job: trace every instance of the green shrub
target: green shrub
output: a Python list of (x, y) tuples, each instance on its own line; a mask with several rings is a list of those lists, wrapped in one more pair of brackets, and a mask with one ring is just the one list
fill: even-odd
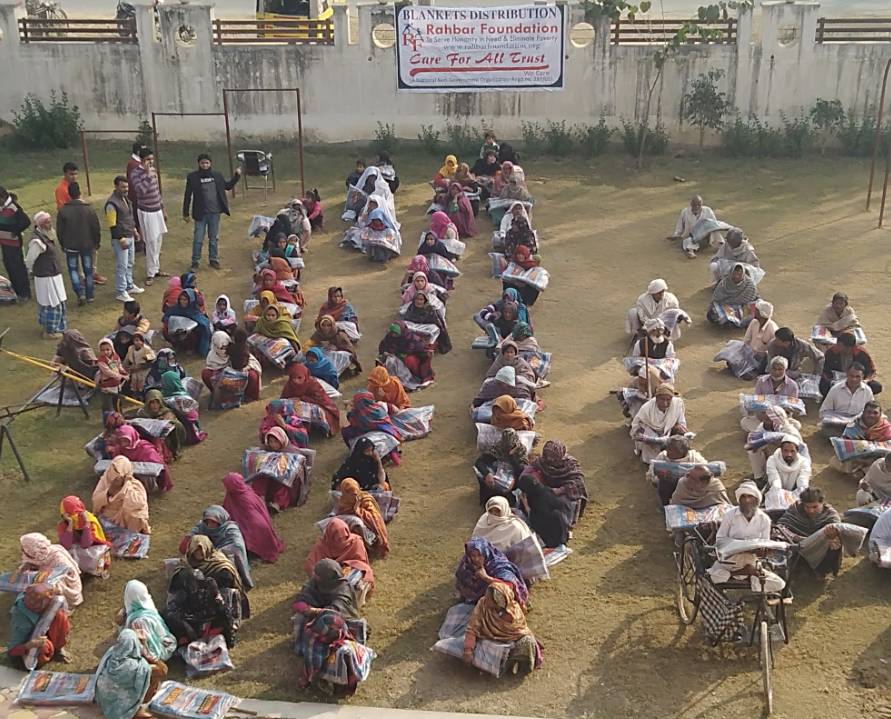
[[(859, 120), (854, 112), (849, 112), (844, 122), (839, 125), (835, 131), (843, 156), (867, 157), (871, 156), (875, 139), (876, 126), (874, 116), (868, 114)], [(880, 136), (879, 151), (881, 156), (886, 156), (888, 149), (888, 145), (891, 140), (891, 122), (885, 124)]]
[(820, 148), (821, 154), (825, 154), (829, 139), (845, 121), (846, 115), (840, 100), (827, 101), (819, 97), (810, 110), (808, 116), (813, 126), (820, 136)]
[(781, 113), (782, 127), (782, 140), (783, 154), (788, 157), (801, 158), (812, 145), (815, 133), (813, 128), (807, 116), (803, 114), (791, 120)]
[(779, 157), (784, 155), (784, 146), (785, 138), (784, 131), (770, 126), (762, 122), (756, 117), (745, 120), (737, 115), (733, 122), (726, 125), (722, 137), (722, 147), (727, 154), (732, 157)]
[(521, 127), (523, 138), (523, 145), (525, 152), (529, 155), (538, 155), (543, 154), (548, 144), (547, 132), (544, 126), (540, 123), (523, 121)]
[(389, 123), (385, 124), (378, 121), (375, 131), (375, 138), (370, 145), (375, 152), (393, 152), (396, 148), (398, 141), (395, 132), (395, 125)]
[[(455, 154), (458, 158), (460, 162), (465, 160), (461, 158), (475, 158), (478, 154), (483, 141), (483, 130), (471, 127), (466, 121), (462, 123), (447, 123), (446, 128), (446, 133), (448, 140), (448, 149), (451, 154)], [(468, 164), (473, 164), (473, 162), (468, 162)]]
[(436, 130), (433, 125), (421, 125), (421, 131), (417, 136), (423, 148), (430, 154), (437, 155), (440, 153), (440, 143), (441, 135), (440, 131)]
[(589, 157), (596, 157), (603, 153), (607, 146), (611, 137), (616, 129), (608, 127), (605, 118), (601, 117), (597, 125), (579, 125), (574, 127), (573, 131), (576, 141), (584, 151), (585, 155)]
[(140, 123), (138, 128), (138, 132), (134, 139), (134, 141), (148, 147), (152, 147), (154, 140), (152, 125), (144, 118)]
[[(641, 143), (643, 139), (645, 126), (641, 123), (622, 119), (622, 135), (623, 145), (627, 153), (635, 157), (640, 157)], [(646, 144), (644, 155), (660, 155), (665, 153), (669, 144), (669, 136), (661, 122), (654, 127), (649, 127), (647, 131)]]
[(13, 112), (13, 123), (15, 130), (13, 140), (18, 145), (31, 148), (68, 148), (77, 145), (83, 124), (79, 109), (76, 105), (70, 104), (68, 96), (64, 91), (58, 95), (51, 90), (49, 106), (44, 105), (41, 99), (31, 94), (26, 95), (19, 110)]
[(568, 156), (572, 152), (574, 143), (571, 129), (568, 128), (565, 120), (558, 123), (552, 121), (548, 121), (544, 133), (547, 151), (550, 155), (558, 157)]

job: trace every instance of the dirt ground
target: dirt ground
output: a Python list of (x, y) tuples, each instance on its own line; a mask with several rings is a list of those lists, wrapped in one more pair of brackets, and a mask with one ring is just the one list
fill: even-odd
[[(469, 315), (499, 295), (499, 285), (488, 276), (489, 220), (481, 218), (447, 311), (455, 350), (434, 360), (437, 383), (412, 401), (437, 405), (432, 436), (404, 447), (404, 463), (391, 474), (403, 507), (390, 529), (393, 552), (376, 566), (377, 591), (366, 609), (378, 658), (353, 702), (380, 706), (567, 717), (756, 717), (762, 709), (756, 651), (708, 649), (698, 629), (680, 627), (673, 605), (674, 563), (655, 494), (645, 482), (611, 389), (625, 380), (619, 361), (628, 345), (621, 326), (625, 311), (653, 277), (664, 277), (696, 322), (677, 345), (683, 364), (677, 384), (687, 400), (689, 425), (700, 434), (695, 444), (709, 458), (727, 461), (731, 489), (749, 469), (738, 424), (737, 393), (747, 388), (710, 361), (731, 333), (708, 326), (703, 317), (709, 296), (706, 260), (689, 261), (665, 238), (691, 194), (701, 192), (720, 218), (744, 227), (768, 272), (760, 290), (776, 307), (775, 319), (804, 335), (834, 290), (846, 290), (864, 325), (880, 376), (887, 370), (891, 336), (885, 318), (888, 232), (874, 230), (875, 215), (862, 212), (866, 166), (849, 160), (745, 163), (687, 158), (662, 159), (642, 173), (628, 168), (622, 156), (610, 155), (595, 163), (525, 161), (551, 286), (533, 309), (538, 339), (556, 358), (537, 427), (545, 438), (560, 438), (581, 461), (593, 499), (572, 543), (575, 554), (554, 569), (551, 581), (535, 587), (529, 623), (545, 646), (544, 667), (530, 678), (495, 681), (429, 650), (452, 596), (452, 571), (480, 511), (471, 467), (476, 437), (467, 409), (487, 366), (483, 354), (468, 349), (477, 329)], [(842, 575), (824, 585), (803, 573), (795, 585), (791, 644), (779, 651), (775, 676), (777, 716), (891, 717), (891, 616), (888, 603), (891, 577), (860, 558), (846, 561)], [(221, 500), (223, 473), (239, 467), (243, 448), (254, 444), (263, 402), (223, 413), (203, 412), (201, 421), (211, 436), (173, 467), (174, 492), (151, 501), (153, 540), (150, 560), (114, 564), (111, 580), (86, 582), (86, 602), (73, 616), (74, 671), (90, 671), (109, 641), (124, 582), (140, 577), (160, 599), (165, 587), (159, 560), (174, 555), (176, 544), (207, 504)], [(327, 480), (345, 453), (341, 441), (313, 441), (319, 455), (310, 502), (275, 519), (289, 549), (276, 564), (254, 568), (253, 617), (239, 634), (234, 672), (205, 681), (243, 696), (292, 700), (311, 698), (297, 690), (287, 635), (290, 603), (303, 578), (302, 564), (316, 533), (312, 524), (328, 510)], [(397, 201), (406, 252), (401, 260), (383, 268), (336, 247), (342, 230), (337, 214), (350, 155), (340, 151), (318, 162), (312, 177), (327, 199), (327, 231), (313, 238), (304, 285), (311, 315), (323, 300), (326, 286), (341, 283), (360, 314), (365, 335), (359, 351), (367, 367), (398, 304), (398, 282), (422, 227), (435, 158), (397, 156), (403, 181)], [(52, 535), (59, 499), (70, 491), (87, 498), (95, 481), (82, 446), (99, 427), (70, 410), (58, 419), (49, 410), (16, 421), (16, 437), (26, 454), (34, 481), (23, 484), (6, 454), (2, 466), (4, 536), (0, 542), (0, 567), (16, 563), (18, 535), (36, 529)], [(255, 192), (248, 203), (240, 195), (223, 233), (223, 271), (201, 270), (199, 283), (210, 301), (223, 290), (237, 303), (249, 292), (248, 218), (255, 212), (273, 214), (285, 191), (263, 208)], [(809, 406), (804, 428), (815, 464), (813, 480), (841, 510), (854, 504), (855, 484), (828, 468), (829, 444), (814, 433), (816, 408)], [(9, 348), (49, 357), (52, 346), (39, 340), (32, 306), (0, 309)], [(20, 402), (41, 383), (41, 372), (1, 356), (0, 403)], [(110, 327), (118, 309), (107, 286), (93, 307), (71, 310), (71, 323), (95, 340)], [(187, 266), (190, 228), (173, 216), (163, 259), (168, 271), (182, 272)], [(31, 208), (49, 200), (50, 184), (33, 183), (21, 189)], [(156, 285), (142, 297), (144, 309), (157, 321), (162, 288)], [(169, 177), (166, 188), (175, 217), (182, 177)], [(267, 372), (263, 398), (277, 396), (282, 378)], [(345, 392), (360, 388), (360, 379), (350, 379)], [(112, 269), (106, 245), (101, 269)], [(191, 357), (187, 362), (196, 374), (202, 362)]]

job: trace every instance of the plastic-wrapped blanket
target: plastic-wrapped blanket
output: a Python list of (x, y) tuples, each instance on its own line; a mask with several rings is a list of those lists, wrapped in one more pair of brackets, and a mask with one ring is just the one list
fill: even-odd
[[(828, 327), (820, 325), (814, 325), (811, 330), (810, 340), (816, 344), (832, 345), (837, 343), (837, 338), (832, 333)], [(863, 345), (867, 343), (867, 339), (864, 330), (860, 327), (856, 327), (848, 331), (853, 334), (858, 345)]]
[(403, 442), (411, 441), (425, 437), (430, 433), (435, 408), (434, 404), (429, 406), (412, 407), (404, 409), (390, 417), (392, 423), (399, 429)]
[(303, 504), (308, 494), (308, 474), (306, 470), (306, 457), (298, 452), (271, 452), (261, 448), (248, 448), (243, 452), (242, 467), (242, 473), (248, 483), (260, 476), (265, 476), (287, 487), (292, 487), (297, 483), (300, 489), (298, 494), (297, 505)]
[[(472, 420), (476, 423), (491, 424), (492, 410), (495, 400), (489, 400), (481, 405), (471, 409), (471, 414)], [(517, 399), (516, 402), (519, 410), (534, 420), (538, 406), (535, 401), (526, 399)]]
[[(439, 632), (440, 639), (433, 646), (431, 650), (461, 659), (463, 655), (463, 644), (466, 627), (474, 608), (473, 604), (462, 603), (454, 606), (449, 609)], [(497, 642), (485, 639), (477, 639), (473, 654), (472, 665), (478, 669), (497, 677), (502, 675), (512, 648), (514, 644)]]
[[(477, 447), (480, 452), (485, 452), (494, 448), (496, 444), (500, 441), (503, 430), (495, 427), (489, 424), (476, 423), (477, 437)], [(526, 449), (527, 453), (531, 451), (539, 435), (533, 431), (518, 431), (517, 433), (520, 441)]]
[(186, 666), (186, 677), (193, 678), (199, 676), (205, 676), (222, 671), (226, 671), (234, 668), (225, 639), (220, 633), (205, 640), (199, 639), (190, 643), (184, 647), (180, 647), (179, 652)]
[(40, 670), (27, 674), (23, 680), (16, 698), (16, 703), (22, 705), (51, 706), (76, 705), (88, 705), (94, 703), (96, 678), (94, 674), (79, 674), (44, 671)]
[(540, 292), (546, 290), (549, 283), (549, 273), (544, 267), (533, 267), (527, 270), (512, 262), (509, 262), (506, 268), (502, 271), (501, 276), (503, 282), (514, 285), (519, 284), (524, 284), (532, 287)]
[[(392, 491), (369, 490), (367, 493), (374, 499), (378, 506), (382, 517), (386, 523), (392, 522), (398, 512), (400, 504), (400, 499), (393, 495)], [(333, 518), (336, 505), (341, 496), (341, 492), (332, 489), (329, 493), (332, 501), (332, 508), (329, 516)]]
[(711, 302), (708, 314), (717, 325), (728, 325), (739, 328), (746, 328), (753, 318), (750, 305), (734, 305)]
[(112, 543), (112, 555), (116, 558), (139, 559), (147, 557), (150, 549), (150, 535), (138, 533), (116, 525), (106, 518), (100, 516), (99, 520), (107, 539)]
[(729, 340), (723, 348), (714, 356), (713, 361), (718, 362), (724, 361), (736, 377), (743, 378), (754, 374), (758, 372), (760, 365), (753, 352), (750, 346), (741, 340)]
[(806, 415), (806, 410), (804, 402), (799, 398), (795, 398), (784, 395), (758, 395), (741, 393), (739, 396), (739, 404), (742, 416), (757, 415), (771, 407), (781, 407), (788, 413), (800, 415)]
[(623, 365), (626, 371), (632, 375), (637, 375), (640, 369), (646, 365), (651, 368), (657, 369), (664, 380), (674, 381), (681, 363), (679, 358), (675, 357), (668, 357), (660, 359), (647, 359), (643, 357), (634, 357), (631, 356), (623, 358)]
[(855, 459), (869, 459), (883, 457), (891, 453), (891, 441), (881, 441), (877, 442), (865, 440), (851, 439), (844, 437), (831, 437), (830, 440), (834, 451), (838, 459), (843, 462)]
[(353, 447), (360, 437), (366, 437), (372, 441), (379, 456), (383, 458), (390, 454), (393, 451), (399, 448), (400, 444), (399, 440), (387, 433), (379, 431), (372, 431), (356, 437), (351, 440), (349, 444), (351, 452)]
[(266, 337), (258, 333), (254, 333), (248, 337), (248, 343), (251, 348), (262, 355), (268, 362), (279, 369), (283, 369), (290, 361), (296, 357), (296, 352), (293, 346), (287, 339)]
[(719, 523), (730, 505), (719, 504), (705, 509), (693, 509), (684, 505), (669, 505), (664, 507), (666, 530), (671, 531), (689, 529), (703, 523)]
[[(650, 466), (655, 479), (678, 480), (684, 476), (694, 467), (699, 465), (694, 463), (684, 462), (675, 462), (659, 460), (654, 460)], [(721, 477), (726, 471), (726, 464), (721, 461), (713, 461), (705, 465), (713, 477)]]
[(174, 719), (222, 719), (234, 707), (241, 701), (238, 697), (222, 692), (190, 686), (171, 681), (164, 681), (147, 707), (151, 713)]
[(330, 435), (331, 429), (324, 411), (319, 405), (299, 400), (287, 399), (282, 399), (283, 407), (283, 413), (289, 415), (295, 415), (303, 422), (309, 425), (310, 428), (322, 433), (326, 436)]

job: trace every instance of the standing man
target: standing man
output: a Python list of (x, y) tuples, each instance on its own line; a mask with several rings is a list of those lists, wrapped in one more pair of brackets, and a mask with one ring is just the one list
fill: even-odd
[(22, 248), (22, 234), (30, 225), (30, 221), (27, 215), (17, 203), (17, 198), (4, 188), (0, 186), (0, 248), (2, 252), (3, 262), (13, 288), (19, 300), (27, 301), (31, 296), (28, 273), (24, 260)]
[[(131, 155), (126, 165), (125, 173), (128, 184), (128, 196), (132, 207), (135, 225), (136, 229), (139, 229), (137, 212), (138, 208), (136, 200), (136, 194), (131, 178), (133, 170), (141, 165), (141, 160), (138, 153), (146, 146), (140, 142), (134, 142), (131, 149)], [(135, 248), (137, 252), (144, 252), (144, 244), (141, 239), (137, 238)]]
[[(54, 193), (56, 202), (57, 212), (68, 202), (72, 199), (69, 193), (69, 185), (78, 181), (78, 166), (72, 162), (66, 162), (63, 166), (63, 176), (56, 188)], [(97, 285), (103, 285), (107, 283), (107, 278), (98, 273), (98, 268), (97, 246), (93, 251), (91, 260), (93, 283)]]
[(197, 158), (198, 170), (189, 173), (186, 179), (183, 204), (183, 220), (189, 222), (189, 209), (191, 203), (191, 217), (195, 221), (192, 250), (191, 269), (198, 270), (206, 227), (209, 247), (209, 265), (216, 269), (220, 268), (218, 249), (220, 218), (221, 213), (230, 215), (226, 192), (234, 188), (241, 176), (241, 169), (237, 168), (232, 178), (227, 183), (220, 172), (212, 170), (212, 160), (208, 154), (202, 153)]
[(137, 201), (137, 214), (140, 234), (145, 244), (146, 254), (146, 286), (152, 285), (155, 277), (170, 277), (169, 273), (162, 272), (160, 268), (160, 259), (163, 237), (167, 230), (167, 214), (163, 204), (156, 169), (154, 165), (154, 153), (150, 148), (142, 147), (139, 152), (142, 163), (131, 172), (131, 182), (135, 190)]
[(145, 291), (133, 282), (133, 271), (135, 256), (135, 243), (140, 234), (135, 225), (133, 207), (128, 196), (128, 183), (126, 177), (120, 175), (114, 178), (114, 190), (106, 201), (104, 209), (107, 224), (110, 230), (116, 265), (115, 283), (116, 301), (132, 303), (133, 299), (130, 293), (139, 294)]
[[(79, 306), (94, 301), (93, 256), (100, 244), (100, 226), (98, 218), (92, 207), (81, 199), (81, 192), (78, 182), (72, 182), (66, 190), (70, 198), (59, 210), (57, 216), (57, 231), (60, 244), (65, 253), (67, 266), (73, 290), (77, 296)], [(82, 266), (85, 287), (81, 286), (79, 270)]]
[(33, 235), (29, 242), (25, 263), (34, 276), (34, 285), (38, 308), (38, 322), (43, 327), (43, 339), (58, 339), (62, 337), (62, 332), (67, 328), (65, 303), (67, 299), (58, 254), (56, 248), (56, 233), (52, 227), (52, 219), (49, 213), (40, 210), (33, 218)]

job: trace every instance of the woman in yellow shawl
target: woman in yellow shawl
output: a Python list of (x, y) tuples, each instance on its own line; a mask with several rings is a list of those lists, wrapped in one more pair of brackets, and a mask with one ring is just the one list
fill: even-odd
[(250, 618), (250, 607), (245, 588), (240, 574), (234, 563), (225, 553), (216, 549), (208, 536), (201, 534), (195, 534), (190, 539), (185, 555), (186, 563), (193, 569), (197, 569), (207, 578), (215, 581), (219, 589), (233, 589), (239, 592), (241, 603), (242, 618)]
[(534, 425), (533, 420), (519, 408), (515, 399), (508, 395), (501, 395), (494, 400), (492, 408), (492, 412), (491, 425), (499, 429), (505, 429), (510, 428), (520, 431), (531, 430)]
[(300, 342), (296, 332), (291, 322), (289, 315), (277, 304), (271, 304), (264, 310), (263, 314), (257, 321), (255, 328), (255, 332), (270, 338), (283, 338), (288, 340), (294, 347), (296, 351), (300, 351)]
[(341, 481), (339, 488), (341, 496), (337, 502), (335, 509), (335, 515), (354, 515), (360, 518), (367, 528), (376, 535), (376, 540), (368, 549), (370, 555), (379, 558), (385, 558), (389, 551), (389, 544), (387, 528), (376, 501), (369, 493), (362, 491), (357, 481), (352, 478), (346, 478)]
[(70, 551), (75, 547), (88, 548), (95, 545), (110, 545), (96, 516), (91, 512), (87, 511), (85, 506), (79, 497), (71, 495), (64, 498), (60, 504), (61, 521), (57, 525), (57, 532), (60, 544)]
[(262, 317), (266, 309), (271, 305), (276, 305), (277, 301), (273, 292), (265, 290), (258, 295), (259, 304), (249, 311), (244, 316), (244, 321), (246, 325), (256, 323), (259, 318)]
[(511, 584), (498, 580), (493, 580), (475, 607), (465, 630), (463, 652), (463, 660), (468, 664), (472, 664), (474, 649), (478, 639), (514, 644), (506, 661), (514, 674), (523, 666), (528, 673), (540, 667), (542, 659), (541, 647), (527, 625), (524, 610), (517, 601)]
[(399, 379), (390, 375), (384, 366), (376, 366), (369, 374), (367, 380), (367, 389), (373, 395), (375, 400), (386, 402), (388, 406), (388, 414), (393, 414), (403, 409), (409, 408), (411, 404), (409, 397)]
[(442, 165), (433, 179), (433, 183), (434, 187), (447, 188), (455, 174), (458, 167), (458, 161), (456, 156), (451, 154), (446, 156)]
[(130, 531), (150, 535), (149, 513), (146, 490), (140, 481), (133, 476), (132, 462), (121, 454), (111, 460), (111, 464), (99, 479), (92, 496), (93, 512), (97, 515), (104, 516), (114, 524)]

